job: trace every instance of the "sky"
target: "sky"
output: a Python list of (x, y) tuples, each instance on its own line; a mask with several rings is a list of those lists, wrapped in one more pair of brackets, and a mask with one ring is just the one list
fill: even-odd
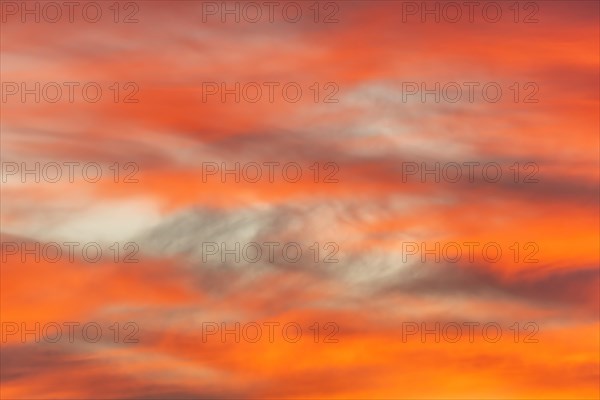
[(599, 153), (600, 147), (599, 6), (597, 1), (468, 2), (338, 1), (217, 2), (181, 1), (14, 2), (0, 1), (1, 147), (0, 398), (15, 399), (592, 399), (600, 397)]

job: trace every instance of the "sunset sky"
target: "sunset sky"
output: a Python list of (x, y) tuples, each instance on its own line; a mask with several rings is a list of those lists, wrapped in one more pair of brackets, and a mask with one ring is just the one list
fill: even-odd
[[(599, 151), (600, 147), (600, 11), (598, 1), (480, 1), (470, 11), (465, 2), (339, 1), (217, 2), (185, 1), (79, 2), (70, 15), (66, 2), (0, 1), (1, 145), (1, 399), (600, 399)], [(81, 251), (91, 246), (102, 248), (102, 257)], [(84, 324), (102, 327), (96, 341), (94, 327), (82, 333)], [(78, 324), (70, 341), (66, 323)], [(68, 243), (77, 243), (72, 257), (66, 256)], [(55, 326), (62, 326), (62, 336), (54, 342)], [(263, 256), (253, 263), (257, 245)], [(258, 325), (263, 334), (253, 341)]]

